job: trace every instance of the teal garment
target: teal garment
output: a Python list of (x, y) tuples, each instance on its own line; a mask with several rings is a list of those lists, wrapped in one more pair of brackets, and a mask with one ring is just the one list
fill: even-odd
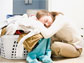
[(37, 59), (37, 58), (44, 63), (52, 63), (52, 61), (50, 57), (51, 57), (51, 52), (50, 47), (51, 39), (50, 38), (46, 39), (42, 38), (44, 39), (40, 39), (37, 46), (36, 47), (33, 51), (29, 52), (26, 59), (28, 62), (29, 63), (39, 63)]

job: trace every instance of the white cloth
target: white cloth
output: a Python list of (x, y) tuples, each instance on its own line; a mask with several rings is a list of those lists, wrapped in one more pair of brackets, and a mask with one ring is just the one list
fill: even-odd
[(6, 20), (0, 21), (0, 29), (4, 27), (5, 26), (10, 25), (8, 24), (15, 23), (16, 22), (18, 18), (21, 18), (27, 15), (25, 13), (23, 16), (17, 15), (13, 17), (7, 18)]
[(1, 30), (4, 26), (8, 25), (7, 21), (0, 21), (0, 28)]
[(16, 30), (23, 30), (25, 32), (33, 31), (34, 29), (38, 29), (38, 26), (40, 26), (41, 22), (37, 21), (36, 18), (37, 17), (28, 17), (26, 14), (20, 17), (19, 15), (19, 17), (15, 17), (12, 19), (12, 18), (9, 20), (8, 19), (8, 23), (10, 21), (13, 22), (11, 20), (14, 20), (14, 22), (9, 24), (6, 29), (7, 31), (6, 35), (7, 33), (7, 35), (10, 34), (14, 34)]
[[(22, 16), (15, 17), (10, 19), (10, 20), (8, 20), (9, 23), (11, 21), (12, 23), (9, 24), (8, 26), (6, 27), (6, 30), (7, 32), (6, 32), (6, 35), (13, 34), (16, 32), (16, 30), (23, 30), (24, 32), (29, 32), (30, 31), (30, 33), (22, 38), (19, 42), (17, 47), (16, 55), (17, 57), (22, 57), (22, 54), (24, 54), (22, 53), (23, 52), (23, 43), (25, 39), (29, 38), (30, 37), (34, 35), (40, 33), (40, 30), (38, 30), (39, 28), (38, 27), (40, 27), (40, 25), (42, 25), (42, 23), (39, 21), (37, 21), (35, 16), (29, 17), (26, 14)], [(12, 20), (14, 20), (12, 21)], [(15, 21), (13, 22), (13, 21)]]

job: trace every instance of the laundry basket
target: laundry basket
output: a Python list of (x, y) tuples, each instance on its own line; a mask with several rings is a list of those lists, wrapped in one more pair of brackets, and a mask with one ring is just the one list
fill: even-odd
[(27, 53), (28, 53), (27, 50), (24, 49), (23, 52), (23, 57), (16, 57), (16, 52), (17, 44), (17, 40), (19, 36), (20, 35), (5, 35), (1, 37), (1, 56), (7, 59), (26, 59)]
[(0, 56), (1, 54), (1, 37), (0, 39)]

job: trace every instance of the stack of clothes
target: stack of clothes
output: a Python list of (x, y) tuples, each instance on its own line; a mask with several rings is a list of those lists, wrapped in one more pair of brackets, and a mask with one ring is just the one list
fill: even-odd
[[(16, 16), (9, 18), (5, 21), (3, 22), (6, 23), (6, 24), (0, 27), (0, 28), (2, 31), (1, 32), (1, 36), (6, 35), (19, 35), (18, 41), (19, 42), (17, 43), (22, 42), (25, 49), (29, 52), (32, 50), (40, 39), (44, 37), (40, 34), (40, 31), (36, 28), (39, 26), (35, 26), (40, 22), (36, 21), (36, 17), (32, 16), (34, 17), (30, 17), (28, 18), (27, 14), (22, 15), (24, 16)], [(24, 38), (27, 34), (28, 36), (28, 37)], [(20, 42), (21, 39), (25, 39), (21, 41)], [(33, 32), (31, 31), (35, 31), (35, 33)], [(32, 33), (31, 34), (31, 32), (32, 32)], [(30, 35), (28, 35), (28, 34), (29, 34)]]

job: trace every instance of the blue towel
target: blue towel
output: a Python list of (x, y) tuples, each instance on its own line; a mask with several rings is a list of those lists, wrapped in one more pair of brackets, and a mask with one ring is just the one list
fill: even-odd
[(51, 57), (51, 52), (50, 47), (51, 39), (50, 38), (46, 39), (42, 38), (44, 39), (40, 39), (37, 46), (36, 47), (33, 51), (29, 52), (26, 59), (28, 62), (29, 63), (39, 63), (37, 59), (37, 58), (44, 63), (52, 63), (52, 61), (50, 57)]

